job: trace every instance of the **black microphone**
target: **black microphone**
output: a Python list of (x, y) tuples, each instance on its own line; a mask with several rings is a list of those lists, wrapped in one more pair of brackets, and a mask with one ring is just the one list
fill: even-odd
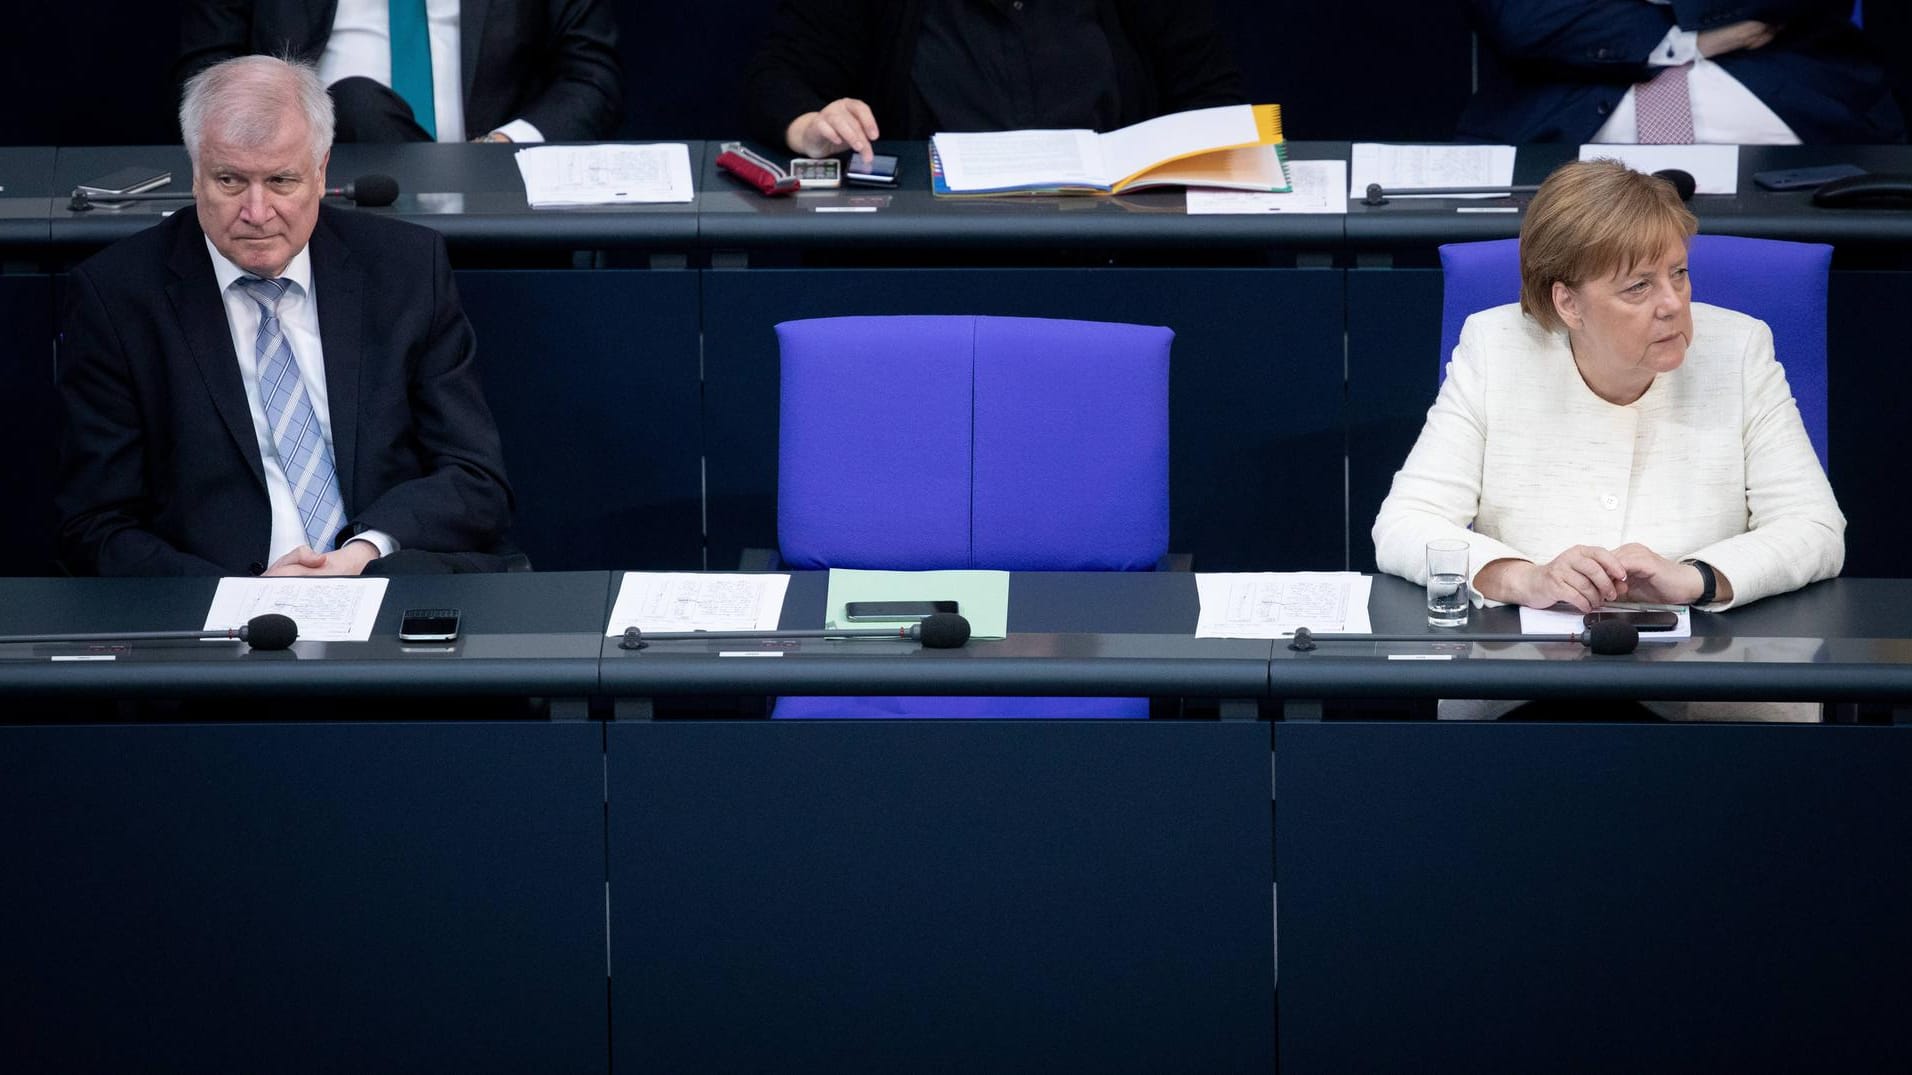
[(1447, 635), (1421, 634), (1316, 634), (1306, 627), (1297, 628), (1288, 649), (1299, 652), (1313, 652), (1321, 642), (1355, 641), (1370, 642), (1574, 642), (1587, 646), (1596, 655), (1621, 655), (1633, 653), (1639, 645), (1639, 631), (1634, 625), (1614, 620), (1599, 620), (1585, 631), (1567, 634), (1476, 633)]
[(328, 197), (335, 196), (344, 197), (362, 207), (384, 207), (394, 203), (400, 190), (397, 180), (389, 175), (373, 173), (359, 176), (341, 187), (327, 189), (325, 193)]
[(274, 651), (288, 649), (299, 636), (295, 622), (283, 614), (267, 613), (254, 617), (243, 626), (223, 629), (144, 631), (43, 635), (0, 636), (0, 643), (33, 643), (37, 644), (219, 639), (247, 641), (253, 650)]
[(807, 629), (752, 631), (712, 631), (644, 632), (634, 626), (626, 628), (619, 644), (620, 649), (635, 650), (646, 648), (651, 641), (720, 640), (766, 640), (816, 638), (841, 639), (874, 638), (920, 641), (924, 648), (960, 648), (971, 637), (971, 625), (965, 617), (956, 613), (935, 613), (916, 623), (894, 628)]
[[(1385, 188), (1380, 183), (1370, 183), (1361, 204), (1369, 206), (1388, 205), (1387, 195), (1392, 194), (1396, 196), (1411, 195), (1444, 196), (1477, 195), (1509, 195), (1536, 192), (1540, 186), (1536, 184), (1465, 187)], [(1690, 201), (1696, 190), (1696, 181), (1692, 174), (1682, 169), (1668, 168), (1651, 174), (1672, 184), (1682, 201)]]

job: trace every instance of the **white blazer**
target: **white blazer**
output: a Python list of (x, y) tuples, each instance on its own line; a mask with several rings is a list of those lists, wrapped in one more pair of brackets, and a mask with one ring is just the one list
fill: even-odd
[(1543, 564), (1577, 543), (1611, 548), (1636, 541), (1671, 559), (1700, 558), (1731, 582), (1734, 600), (1707, 606), (1717, 611), (1837, 575), (1843, 563), (1845, 520), (1811, 446), (1764, 323), (1734, 311), (1693, 303), (1694, 338), (1679, 369), (1658, 376), (1642, 398), (1622, 407), (1601, 399), (1581, 380), (1564, 332), (1548, 332), (1512, 304), (1475, 313), (1465, 324), (1437, 399), (1372, 528), (1378, 566), (1385, 572), (1424, 582), (1426, 542), (1455, 537), (1470, 543), (1470, 579), (1492, 560), (1511, 557)]

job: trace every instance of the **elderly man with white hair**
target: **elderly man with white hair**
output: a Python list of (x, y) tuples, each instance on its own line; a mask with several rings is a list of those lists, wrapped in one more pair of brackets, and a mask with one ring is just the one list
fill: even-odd
[(512, 502), (495, 425), (479, 385), (474, 336), (455, 292), (444, 243), (438, 233), (365, 211), (322, 204), (333, 130), (332, 102), (310, 66), (251, 55), (211, 67), (188, 83), (179, 117), (193, 164), (194, 206), (88, 260), (73, 271), (57, 362), (65, 416), (59, 505), (63, 550), (74, 570), (110, 575), (352, 574), (410, 563), (432, 570), (501, 568)]

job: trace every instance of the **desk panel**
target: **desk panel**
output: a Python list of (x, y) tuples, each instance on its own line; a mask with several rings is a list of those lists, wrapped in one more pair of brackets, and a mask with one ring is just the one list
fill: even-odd
[(512, 537), (539, 570), (634, 569), (696, 569), (702, 567), (697, 280), (689, 271), (474, 271), (457, 273), (458, 288), (478, 339), (482, 377), (504, 442), (506, 470), (517, 498)]
[[(1343, 274), (1332, 270), (1104, 269), (872, 270), (713, 270), (703, 273), (705, 321), (705, 412), (710, 565), (733, 565), (742, 547), (775, 547), (778, 369), (774, 324), (788, 319), (855, 314), (958, 313), (1075, 318), (1165, 325), (1175, 330), (1171, 378), (1171, 550), (1192, 553), (1198, 569), (1340, 569), (1346, 556), (1342, 516)], [(907, 436), (900, 436), (894, 451), (908, 452)]]
[(0, 999), (8, 1013), (4, 1050), (17, 1070), (292, 1071), (605, 1070), (602, 730), (593, 724), (495, 725), (287, 725), (0, 728), (0, 858), (9, 864), (0, 956)]
[(1912, 883), (1912, 823), (1903, 795), (1912, 773), (1912, 735), (1904, 728), (1789, 726), (1398, 724), (1277, 725), (1281, 1065), (1283, 1072), (1566, 1071), (1889, 1071), (1912, 1066), (1902, 1015), (1912, 1004), (1912, 928), (1899, 899)]
[(1250, 723), (811, 722), (614, 724), (608, 730), (612, 917), (612, 1035), (620, 1071), (1269, 1071), (1273, 1061), (1267, 727)]
[(50, 276), (0, 274), (0, 399), (4, 406), (0, 419), (0, 501), (6, 521), (0, 530), (0, 573), (37, 575), (53, 573), (56, 519), (53, 502), (58, 480), (58, 408), (54, 382), (53, 289)]

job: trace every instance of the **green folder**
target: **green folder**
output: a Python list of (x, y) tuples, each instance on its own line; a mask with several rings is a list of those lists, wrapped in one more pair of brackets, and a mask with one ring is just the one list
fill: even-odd
[(960, 612), (971, 624), (971, 638), (998, 639), (1006, 637), (1009, 581), (1009, 572), (984, 570), (887, 571), (887, 570), (830, 569), (824, 627), (884, 626), (883, 621), (848, 622), (844, 611), (847, 601), (957, 600)]

